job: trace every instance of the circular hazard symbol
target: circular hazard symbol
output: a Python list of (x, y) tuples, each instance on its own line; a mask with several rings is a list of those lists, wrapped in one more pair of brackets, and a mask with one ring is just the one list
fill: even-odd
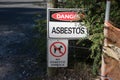
[(64, 43), (60, 42), (55, 42), (51, 44), (50, 47), (50, 54), (55, 57), (62, 57), (66, 52), (66, 47)]

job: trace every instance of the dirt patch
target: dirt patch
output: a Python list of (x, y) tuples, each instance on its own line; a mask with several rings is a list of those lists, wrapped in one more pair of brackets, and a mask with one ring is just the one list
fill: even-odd
[(82, 63), (78, 63), (74, 65), (74, 67), (70, 69), (71, 68), (53, 68), (57, 70), (52, 73), (56, 73), (54, 75), (50, 76), (49, 77), (46, 72), (46, 75), (38, 76), (36, 76), (30, 79), (31, 80), (95, 80), (95, 76), (92, 75), (92, 70), (90, 65)]

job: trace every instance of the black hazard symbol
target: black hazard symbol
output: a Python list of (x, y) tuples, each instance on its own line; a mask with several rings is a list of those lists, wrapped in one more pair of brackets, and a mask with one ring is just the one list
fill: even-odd
[(50, 53), (55, 57), (62, 57), (66, 52), (66, 47), (64, 43), (60, 42), (54, 42), (50, 47)]
[(56, 51), (59, 51), (59, 53), (62, 53), (61, 49), (63, 48), (61, 44), (59, 47), (57, 47), (54, 45), (53, 44), (54, 48), (54, 53), (56, 53)]

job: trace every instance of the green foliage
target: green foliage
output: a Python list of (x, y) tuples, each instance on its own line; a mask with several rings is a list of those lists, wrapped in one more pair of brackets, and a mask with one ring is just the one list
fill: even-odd
[[(106, 3), (103, 0), (102, 2), (98, 0), (65, 0), (65, 2), (63, 8), (84, 8), (88, 11), (84, 14), (86, 14), (86, 18), (83, 20), (85, 24), (88, 28), (89, 32), (89, 36), (88, 38), (90, 42), (92, 42), (92, 45), (91, 43), (89, 49), (91, 50), (91, 53), (89, 55), (91, 59), (92, 57), (93, 61), (93, 74), (97, 74), (100, 66), (101, 62), (100, 63), (101, 59), (102, 49), (104, 36), (103, 35), (104, 22), (105, 12)], [(46, 42), (47, 34), (46, 36), (47, 31), (46, 31), (47, 29), (46, 24), (46, 20), (44, 19), (42, 20), (38, 20), (36, 21), (37, 25), (36, 24), (36, 29), (39, 33), (42, 36), (39, 38), (35, 39), (35, 41), (39, 49), (42, 54), (41, 59), (44, 56), (46, 56), (46, 44), (47, 40)], [(119, 27), (120, 23), (119, 21), (120, 19), (120, 8), (119, 3), (115, 2), (117, 1), (112, 1), (110, 17), (110, 20)], [(88, 39), (87, 41), (83, 43), (83, 39), (81, 39), (77, 42), (81, 43), (81, 42), (84, 44), (81, 44), (82, 46), (87, 45), (89, 45), (88, 43)], [(46, 61), (46, 58), (44, 58), (44, 61)], [(56, 7), (60, 7), (62, 6), (58, 6)], [(75, 52), (76, 54), (76, 51)]]
[[(94, 60), (93, 63), (93, 74), (95, 74), (95, 76), (98, 72), (101, 62), (100, 63), (101, 59), (102, 49), (104, 36), (103, 35), (104, 22), (105, 12), (106, 3), (104, 1), (92, 0), (66, 0), (66, 6), (65, 4), (64, 8), (83, 8), (87, 9), (86, 18), (84, 20), (85, 24), (88, 28), (89, 32), (89, 39), (92, 43), (91, 47), (90, 48), (91, 52), (90, 57)], [(111, 7), (110, 20), (115, 23), (115, 24), (120, 25), (120, 21), (119, 23), (120, 17), (120, 11), (119, 7), (120, 7), (118, 3), (116, 1), (112, 1)], [(80, 38), (79, 42), (82, 41)]]
[[(38, 38), (37, 36), (34, 40), (35, 43), (39, 51), (38, 50), (39, 54), (38, 60), (39, 59), (38, 61), (41, 62), (46, 62), (46, 61), (47, 47), (46, 49), (47, 45), (47, 27), (46, 23), (47, 23), (45, 19), (40, 19), (36, 20), (35, 32), (36, 31), (38, 32), (36, 33), (40, 36)], [(40, 17), (39, 15), (38, 17)]]
[[(103, 35), (103, 30), (104, 24), (103, 26), (104, 21), (103, 23), (104, 19), (104, 15), (105, 7), (104, 8), (105, 4), (101, 2), (102, 3), (97, 3), (96, 5), (95, 2), (93, 6), (92, 4), (88, 9), (88, 11), (87, 16), (85, 20), (86, 26), (90, 26), (88, 27), (90, 36), (89, 35), (89, 40), (92, 41), (92, 44), (90, 48), (91, 52), (90, 56), (93, 60), (94, 58), (93, 67), (93, 73), (95, 76), (98, 72), (100, 65), (100, 63), (101, 59), (100, 61), (102, 51), (103, 39), (104, 38)], [(102, 5), (104, 6), (101, 6)]]
[(120, 1), (116, 2), (117, 1), (112, 1), (111, 8), (110, 12), (111, 10), (110, 15), (110, 19), (114, 24), (116, 27), (120, 28), (120, 20), (119, 22), (120, 18), (120, 4), (119, 6), (120, 2)]
[(105, 3), (103, 2), (101, 2), (97, 3), (96, 0), (91, 0), (87, 1), (83, 0), (80, 1), (76, 0), (67, 0), (66, 4), (68, 4), (64, 7), (80, 8), (84, 8), (87, 9), (86, 15), (87, 15), (85, 19), (83, 20), (85, 24), (88, 28), (89, 32), (89, 39), (92, 43), (91, 47), (90, 48), (91, 52), (89, 56), (93, 59), (93, 74), (95, 74), (99, 71), (97, 71), (100, 66), (100, 62), (101, 52), (102, 52), (101, 50), (103, 42), (102, 42), (104, 37), (103, 36), (104, 18), (105, 7)]

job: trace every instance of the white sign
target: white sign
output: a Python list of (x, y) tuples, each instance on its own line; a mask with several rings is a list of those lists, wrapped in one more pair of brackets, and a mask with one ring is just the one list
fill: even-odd
[(61, 40), (49, 39), (48, 44), (48, 67), (67, 67), (68, 61), (68, 40), (64, 39), (65, 40)]
[(86, 37), (87, 35), (87, 28), (85, 26), (78, 22), (49, 22), (49, 37), (52, 38), (77, 38)]
[(87, 28), (85, 26), (81, 20), (82, 20), (82, 18), (86, 15), (81, 14), (77, 14), (79, 13), (77, 12), (81, 10), (67, 9), (48, 9), (48, 37), (51, 38), (72, 38), (70, 39), (75, 38), (81, 38), (81, 37), (83, 38), (88, 36)]

